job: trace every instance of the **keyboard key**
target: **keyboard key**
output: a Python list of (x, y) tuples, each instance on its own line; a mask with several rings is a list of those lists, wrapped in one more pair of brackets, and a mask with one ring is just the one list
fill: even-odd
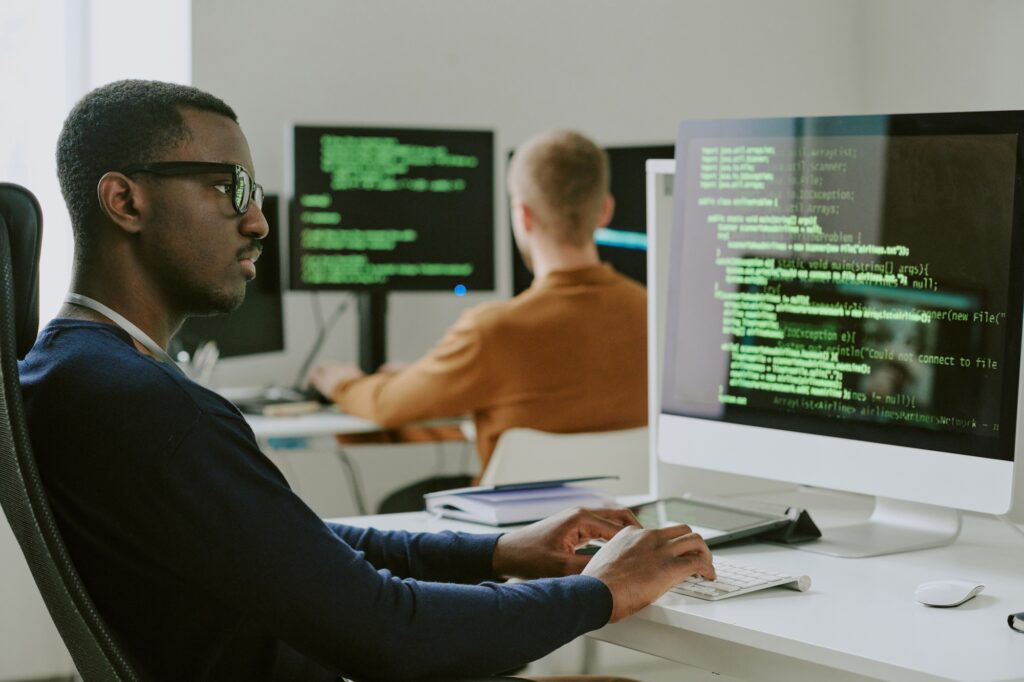
[(783, 586), (800, 591), (806, 591), (810, 586), (810, 579), (807, 575), (794, 576), (737, 564), (730, 561), (720, 559), (714, 561), (717, 577), (715, 581), (709, 581), (700, 576), (691, 576), (672, 588), (672, 592), (708, 600), (715, 600), (744, 594), (775, 586)]

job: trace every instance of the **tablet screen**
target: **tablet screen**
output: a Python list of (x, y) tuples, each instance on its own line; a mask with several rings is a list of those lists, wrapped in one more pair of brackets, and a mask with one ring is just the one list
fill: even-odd
[(698, 501), (679, 498), (668, 498), (635, 507), (634, 512), (642, 525), (650, 528), (685, 523), (689, 525), (697, 532), (704, 534), (708, 531), (716, 531), (715, 535), (775, 521), (778, 517), (767, 514), (762, 515), (749, 511), (732, 509)]

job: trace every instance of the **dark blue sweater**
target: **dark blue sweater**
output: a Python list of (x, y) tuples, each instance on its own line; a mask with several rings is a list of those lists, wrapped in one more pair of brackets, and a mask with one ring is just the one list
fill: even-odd
[(76, 566), (99, 611), (148, 680), (264, 679), (272, 667), (280, 641), (336, 673), (362, 680), (494, 673), (539, 657), (579, 635), (606, 624), (611, 611), (611, 594), (599, 580), (581, 576), (508, 584), (488, 583), (497, 535), (388, 533), (324, 523), (294, 494), (273, 464), (262, 454), (247, 423), (229, 402), (137, 351), (123, 330), (104, 324), (58, 318), (45, 328), (19, 368), (32, 442), (55, 515)]

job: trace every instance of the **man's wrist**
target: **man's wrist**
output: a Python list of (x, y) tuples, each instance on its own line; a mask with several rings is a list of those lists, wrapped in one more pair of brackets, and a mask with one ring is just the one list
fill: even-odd
[(497, 538), (492, 556), (492, 574), (497, 578), (506, 579), (512, 576), (513, 568), (508, 558), (510, 554), (507, 550), (507, 533), (501, 533)]

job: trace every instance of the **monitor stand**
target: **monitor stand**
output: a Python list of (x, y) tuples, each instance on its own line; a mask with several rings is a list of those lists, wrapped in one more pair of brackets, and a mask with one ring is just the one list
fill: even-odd
[(387, 291), (370, 289), (356, 293), (359, 324), (359, 365), (362, 371), (368, 374), (375, 372), (386, 362), (387, 300)]
[(960, 512), (955, 509), (886, 498), (877, 497), (872, 515), (865, 522), (849, 525), (822, 529), (822, 536), (819, 540), (791, 546), (802, 550), (839, 557), (860, 558), (918, 550), (948, 545), (958, 537), (961, 526)]

